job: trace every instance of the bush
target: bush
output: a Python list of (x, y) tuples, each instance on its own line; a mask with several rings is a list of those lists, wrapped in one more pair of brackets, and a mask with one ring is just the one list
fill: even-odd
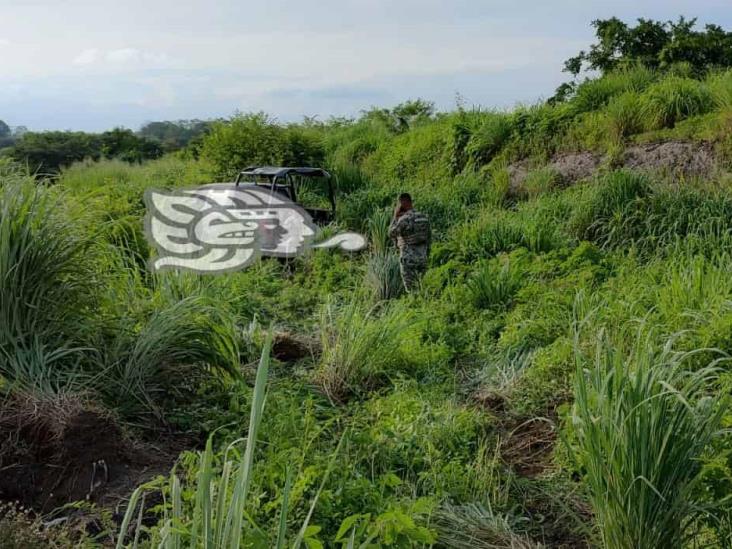
[(204, 137), (200, 154), (203, 159), (212, 163), (216, 168), (217, 176), (223, 178), (233, 178), (239, 171), (250, 165), (283, 165), (286, 160), (301, 161), (305, 164), (317, 164), (318, 160), (312, 155), (322, 158), (322, 151), (316, 141), (308, 134), (295, 128), (289, 130), (277, 124), (275, 120), (263, 113), (239, 114), (227, 122), (219, 122), (214, 125), (210, 133)]

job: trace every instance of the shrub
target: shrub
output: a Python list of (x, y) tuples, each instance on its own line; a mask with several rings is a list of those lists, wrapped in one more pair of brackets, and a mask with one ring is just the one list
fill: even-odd
[(628, 353), (601, 334), (598, 339), (596, 357), (590, 365), (583, 357), (577, 342), (577, 371), (575, 379), (575, 404), (572, 418), (577, 439), (576, 459), (583, 469), (605, 546), (614, 548), (675, 547), (685, 538), (686, 528), (699, 511), (695, 488), (700, 478), (701, 466), (700, 458), (717, 433), (728, 403), (721, 396), (709, 397), (708, 391), (715, 381), (717, 372), (713, 364), (695, 371), (685, 370), (685, 363), (694, 353), (674, 353), (670, 341), (659, 352), (650, 338), (641, 338)]
[[(404, 381), (393, 392), (371, 398), (356, 411), (350, 438), (359, 455), (353, 457), (353, 463), (361, 462), (371, 474), (395, 476), (418, 483), (420, 494), (439, 497), (445, 495), (480, 498), (497, 487), (502, 480), (494, 468), (490, 446), (482, 447), (482, 419), (477, 409), (461, 405), (455, 398), (445, 398), (444, 393), (433, 390), (421, 381)], [(478, 459), (489, 462), (477, 465)], [(471, 485), (470, 480), (484, 483)], [(475, 478), (484, 473), (483, 479)]]
[(211, 162), (216, 168), (218, 176), (231, 178), (240, 170), (249, 165), (257, 164), (262, 165), (281, 165), (286, 154), (286, 145), (284, 133), (284, 129), (271, 118), (262, 112), (255, 114), (241, 114), (234, 117), (229, 121), (216, 123), (209, 134), (204, 137), (201, 152), (201, 158)]

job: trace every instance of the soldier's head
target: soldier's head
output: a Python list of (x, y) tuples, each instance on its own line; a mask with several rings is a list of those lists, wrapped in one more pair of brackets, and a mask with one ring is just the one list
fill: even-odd
[(408, 193), (402, 193), (398, 199), (400, 205), (400, 209), (404, 212), (411, 210), (413, 207), (411, 195)]

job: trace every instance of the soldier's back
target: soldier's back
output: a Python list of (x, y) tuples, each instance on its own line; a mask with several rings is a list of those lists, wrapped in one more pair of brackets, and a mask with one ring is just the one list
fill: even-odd
[(404, 245), (411, 247), (416, 246), (429, 246), (431, 238), (431, 231), (429, 219), (427, 215), (421, 212), (413, 210), (406, 212), (400, 222), (401, 227), (400, 238)]

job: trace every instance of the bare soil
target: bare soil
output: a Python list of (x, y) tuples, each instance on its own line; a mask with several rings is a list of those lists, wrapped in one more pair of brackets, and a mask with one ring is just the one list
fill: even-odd
[(88, 501), (114, 510), (139, 485), (159, 475), (167, 475), (179, 454), (191, 442), (183, 440), (156, 444), (134, 442), (120, 427), (111, 415), (81, 401), (60, 396), (56, 400), (40, 402), (29, 397), (19, 398), (4, 403), (0, 409), (0, 500), (15, 501), (42, 514), (72, 501)]
[[(706, 142), (676, 141), (669, 141), (627, 146), (620, 158), (613, 160), (612, 165), (617, 168), (623, 168), (675, 177), (702, 177), (712, 175), (719, 167), (720, 163), (712, 143)], [(540, 168), (548, 169), (556, 173), (560, 186), (568, 186), (592, 177), (604, 166), (611, 165), (609, 157), (588, 151), (557, 153), (549, 162), (543, 165), (538, 165), (527, 158), (514, 163), (508, 167), (510, 184), (509, 193), (513, 196), (521, 196), (525, 180), (532, 170)]]
[(717, 156), (711, 143), (702, 142), (669, 141), (671, 142), (653, 143), (631, 146), (626, 149), (623, 162), (624, 168), (653, 172), (659, 172), (665, 175), (691, 177), (701, 177), (710, 175), (718, 166)]
[(272, 356), (278, 360), (287, 363), (292, 362), (319, 354), (320, 350), (318, 342), (300, 335), (284, 331), (274, 333), (272, 348)]

